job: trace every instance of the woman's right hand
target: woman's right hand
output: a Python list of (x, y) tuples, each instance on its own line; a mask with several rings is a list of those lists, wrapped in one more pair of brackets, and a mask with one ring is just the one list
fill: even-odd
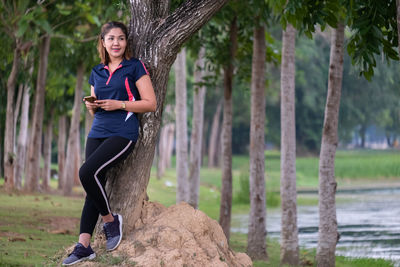
[(90, 111), (91, 111), (95, 112), (98, 107), (98, 104), (94, 102), (84, 101), (87, 109)]

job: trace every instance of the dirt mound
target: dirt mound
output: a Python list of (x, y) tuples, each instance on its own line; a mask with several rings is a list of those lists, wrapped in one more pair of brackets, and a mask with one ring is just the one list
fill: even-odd
[[(245, 267), (252, 266), (252, 262), (246, 254), (233, 252), (229, 247), (225, 236), (220, 226), (216, 221), (211, 219), (202, 212), (194, 209), (186, 203), (182, 203), (166, 208), (160, 204), (156, 203), (146, 202), (143, 208), (141, 218), (136, 224), (133, 234), (125, 237), (118, 249), (108, 254), (115, 259), (122, 259), (119, 265), (150, 266), (231, 266)], [(94, 266), (99, 263), (90, 263), (86, 262), (84, 266)]]

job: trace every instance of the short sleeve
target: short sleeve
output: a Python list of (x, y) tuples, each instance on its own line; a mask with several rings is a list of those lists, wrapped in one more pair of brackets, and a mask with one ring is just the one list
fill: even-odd
[(139, 60), (138, 60), (135, 67), (134, 73), (134, 77), (135, 83), (144, 75), (149, 75), (149, 74), (143, 62)]
[(94, 82), (95, 84), (94, 77), (94, 72), (92, 69), (89, 79), (89, 84), (93, 86), (95, 85)]

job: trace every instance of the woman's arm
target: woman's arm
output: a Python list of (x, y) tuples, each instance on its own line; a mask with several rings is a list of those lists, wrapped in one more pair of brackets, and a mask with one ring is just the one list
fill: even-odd
[(136, 83), (136, 88), (137, 86), (140, 96), (140, 100), (134, 101), (124, 101), (108, 99), (106, 100), (96, 100), (95, 102), (98, 106), (107, 111), (110, 111), (119, 109), (123, 109), (123, 103), (125, 103), (125, 108), (124, 110), (136, 113), (154, 112), (157, 106), (156, 99), (154, 91), (149, 75), (143, 75)]

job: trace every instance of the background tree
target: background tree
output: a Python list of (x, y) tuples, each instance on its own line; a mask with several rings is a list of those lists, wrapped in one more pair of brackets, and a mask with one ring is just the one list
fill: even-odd
[(175, 68), (175, 94), (176, 104), (175, 108), (176, 124), (176, 167), (177, 183), (176, 202), (178, 203), (182, 201), (188, 201), (189, 192), (188, 173), (188, 148), (187, 115), (187, 97), (186, 74), (186, 51), (184, 47), (178, 55), (174, 64)]
[(266, 56), (265, 29), (259, 17), (256, 17), (254, 29), (251, 84), (251, 118), (250, 141), (250, 210), (247, 252), (253, 260), (268, 260), (266, 248), (266, 204), (265, 181), (265, 158), (264, 149), (265, 143), (264, 139), (265, 133), (264, 129), (265, 121), (265, 60)]
[(298, 228), (297, 225), (297, 203), (296, 180), (296, 140), (295, 117), (295, 47), (296, 31), (290, 23), (283, 32), (282, 43), (281, 83), (281, 184), (280, 188), (281, 200), (281, 264), (298, 265), (299, 261)]
[(192, 130), (191, 137), (189, 170), (188, 181), (189, 186), (188, 203), (192, 206), (197, 209), (198, 207), (200, 180), (200, 170), (202, 159), (202, 143), (203, 135), (204, 113), (204, 103), (206, 91), (206, 87), (203, 81), (205, 74), (205, 50), (203, 47), (199, 50), (194, 69), (194, 79), (195, 85), (193, 95), (193, 111)]

